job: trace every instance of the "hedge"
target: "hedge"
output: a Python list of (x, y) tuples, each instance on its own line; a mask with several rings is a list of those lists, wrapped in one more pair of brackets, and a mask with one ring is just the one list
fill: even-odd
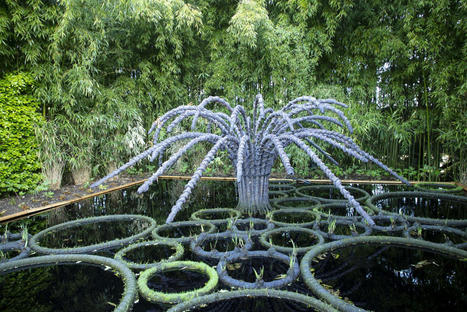
[(34, 189), (41, 180), (40, 170), (41, 166), (37, 154), (37, 143), (35, 133), (35, 126), (43, 121), (42, 115), (37, 110), (39, 103), (35, 98), (30, 95), (31, 87), (34, 82), (30, 74), (23, 73), (7, 74), (0, 81), (0, 196), (10, 193), (14, 193)]

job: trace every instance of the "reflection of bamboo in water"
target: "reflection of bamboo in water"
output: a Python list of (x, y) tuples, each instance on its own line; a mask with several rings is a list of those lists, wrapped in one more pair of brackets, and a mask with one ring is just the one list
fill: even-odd
[[(356, 253), (354, 248), (352, 248), (350, 256), (347, 256), (345, 261), (340, 266), (335, 269), (324, 274), (318, 277), (324, 282), (336, 280), (347, 274), (348, 274), (356, 270), (361, 268), (365, 268), (371, 260), (378, 256), (385, 251), (391, 247), (387, 246), (383, 246), (375, 252), (368, 256), (364, 257), (359, 257)], [(344, 269), (352, 263), (356, 263), (349, 268), (347, 269)]]
[[(368, 256), (364, 257), (359, 257), (356, 255), (355, 248), (351, 248), (351, 254), (346, 257), (346, 261), (341, 265), (335, 269), (324, 274), (319, 277), (323, 284), (334, 281), (338, 282), (333, 286), (333, 289), (338, 290), (341, 297), (347, 296), (358, 290), (362, 284), (362, 279), (358, 279), (354, 281), (355, 283), (352, 287), (343, 290), (344, 281), (340, 280), (340, 278), (350, 273), (359, 269), (367, 267), (369, 262), (390, 248), (390, 246), (382, 246), (375, 252)], [(357, 263), (349, 268), (345, 269), (352, 261)], [(334, 257), (331, 255), (326, 258), (327, 260)], [(326, 267), (325, 266), (321, 266), (322, 270)]]
[(48, 216), (47, 220), (48, 226), (52, 226), (56, 224), (63, 223), (69, 220), (69, 216), (67, 215), (66, 210), (62, 207), (60, 208), (51, 210)]

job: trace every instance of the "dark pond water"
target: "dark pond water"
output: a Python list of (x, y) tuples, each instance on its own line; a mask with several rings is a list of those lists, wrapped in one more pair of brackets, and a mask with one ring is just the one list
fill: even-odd
[(210, 304), (202, 308), (198, 308), (192, 311), (201, 312), (205, 312), (224, 311), (228, 312), (233, 311), (261, 311), (284, 312), (291, 312), (314, 311), (314, 310), (304, 304), (289, 301), (276, 298), (255, 298), (253, 299), (243, 298), (221, 301), (217, 303)]
[(64, 230), (54, 231), (47, 234), (40, 241), (41, 246), (52, 248), (70, 248), (83, 246), (124, 238), (132, 235), (141, 231), (140, 229), (148, 227), (148, 223), (135, 220), (136, 221), (124, 221), (102, 222), (91, 224), (85, 224)]
[(467, 209), (465, 209), (465, 202), (462, 202), (454, 200), (431, 198), (427, 198), (420, 196), (415, 197), (393, 198), (388, 198), (377, 201), (374, 203), (384, 210), (395, 213), (418, 217), (424, 217), (438, 219), (467, 219)]
[(330, 285), (342, 297), (347, 298), (352, 302), (362, 308), (380, 311), (464, 311), (467, 306), (466, 290), (467, 284), (467, 266), (464, 262), (435, 253), (414, 249), (395, 247), (354, 246), (334, 251), (314, 266), (316, 277), (322, 280), (323, 284)]
[[(465, 311), (467, 307), (467, 273), (466, 263), (431, 252), (392, 247), (358, 246), (339, 250), (322, 257), (313, 267), (318, 277), (336, 293), (363, 308), (378, 311)], [(0, 276), (0, 311), (111, 311), (122, 295), (122, 281), (110, 271), (98, 266), (79, 265), (60, 265), (31, 269)], [(163, 224), (171, 208), (184, 188), (186, 181), (160, 181), (150, 192), (140, 195), (135, 192), (136, 187), (100, 196), (64, 207), (8, 225), (9, 232), (19, 231), (22, 224), (26, 224), (30, 233), (34, 234), (48, 227), (79, 218), (115, 214), (139, 214), (153, 217), (159, 224)], [(45, 238), (43, 245), (57, 248), (87, 245), (130, 235), (142, 225), (125, 221), (89, 225), (56, 233)], [(236, 208), (236, 196), (234, 184), (229, 182), (200, 182), (182, 211), (177, 216), (175, 221), (189, 220), (192, 213), (200, 209), (224, 207)], [(237, 298), (206, 305), (193, 311), (311, 311), (307, 306), (278, 298)], [(261, 258), (239, 261), (228, 266), (229, 275), (250, 282), (255, 282), (255, 273), (262, 272), (265, 280), (274, 280), (287, 272), (287, 266), (280, 262)], [(185, 291), (203, 286), (207, 279), (204, 275), (186, 271), (171, 271), (156, 275), (148, 283), (153, 290)], [(130, 260), (152, 262), (156, 259), (166, 258), (174, 251), (167, 247), (157, 249), (148, 247), (133, 251), (125, 256)], [(422, 202), (423, 208), (415, 208), (415, 212), (425, 216), (440, 217), (439, 209), (455, 209), (460, 210), (455, 216), (466, 219), (467, 206), (446, 207), (438, 201)], [(315, 240), (310, 237), (300, 237), (293, 234), (288, 236), (273, 235), (271, 239), (274, 243), (292, 247), (291, 238), (301, 246), (306, 246)], [(351, 185), (363, 189), (371, 195), (392, 191), (406, 191), (404, 186), (371, 185)], [(166, 311), (169, 306), (150, 303), (141, 298), (132, 311), (143, 312)], [(300, 278), (285, 288), (314, 296)], [(185, 260), (203, 261), (213, 266), (217, 265), (214, 260), (198, 258), (185, 244)], [(231, 241), (219, 241), (203, 247), (207, 249), (232, 250)], [(350, 226), (337, 224), (334, 234), (351, 234)], [(464, 237), (454, 234), (449, 234), (454, 244), (465, 242)], [(283, 189), (290, 198), (298, 196), (287, 185), (274, 190)], [(296, 215), (284, 215), (285, 221), (301, 221)], [(265, 250), (256, 240), (252, 249)], [(220, 282), (217, 290), (231, 290)], [(320, 228), (324, 232), (328, 232), (328, 224), (323, 223)], [(421, 234), (428, 239), (433, 235), (427, 230)], [(100, 254), (112, 257), (115, 251), (108, 251)], [(295, 207), (308, 206), (297, 201)], [(319, 198), (330, 193), (320, 191)], [(403, 204), (419, 205), (406, 200)], [(294, 201), (288, 201), (287, 206), (293, 206)], [(443, 241), (437, 232), (435, 239)], [(403, 235), (401, 233), (383, 235)], [(337, 197), (333, 192), (330, 198)], [(228, 227), (224, 224), (218, 227)]]
[(17, 312), (33, 311), (38, 312), (67, 312), (90, 311), (101, 312), (113, 311), (115, 306), (119, 302), (123, 289), (123, 282), (111, 271), (102, 267), (77, 264), (73, 265), (62, 265), (34, 268), (12, 273), (5, 275), (0, 275), (0, 311)]

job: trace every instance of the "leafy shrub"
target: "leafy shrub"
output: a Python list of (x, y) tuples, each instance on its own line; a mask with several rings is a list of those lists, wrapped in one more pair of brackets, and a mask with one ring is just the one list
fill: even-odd
[(29, 94), (33, 83), (32, 77), (28, 74), (22, 73), (16, 74), (8, 74), (0, 80), (0, 196), (8, 193), (33, 190), (41, 179), (40, 171), (40, 166), (37, 155), (37, 143), (35, 135), (34, 127), (42, 122), (43, 118), (37, 111), (39, 102)]

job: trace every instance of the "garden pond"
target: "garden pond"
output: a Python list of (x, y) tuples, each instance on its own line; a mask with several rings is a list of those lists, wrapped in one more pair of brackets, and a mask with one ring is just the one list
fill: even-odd
[(371, 228), (357, 216), (341, 197), (339, 191), (328, 185), (310, 185), (274, 182), (269, 185), (273, 212), (263, 217), (245, 216), (236, 211), (237, 195), (233, 182), (200, 182), (173, 225), (164, 225), (167, 216), (185, 185), (185, 181), (165, 180), (156, 184), (146, 193), (138, 194), (133, 187), (101, 195), (31, 217), (1, 225), (0, 311), (146, 311), (292, 311), (465, 311), (467, 307), (467, 198), (464, 193), (453, 194), (426, 192), (400, 185), (345, 185), (350, 193), (375, 215), (376, 226)]

